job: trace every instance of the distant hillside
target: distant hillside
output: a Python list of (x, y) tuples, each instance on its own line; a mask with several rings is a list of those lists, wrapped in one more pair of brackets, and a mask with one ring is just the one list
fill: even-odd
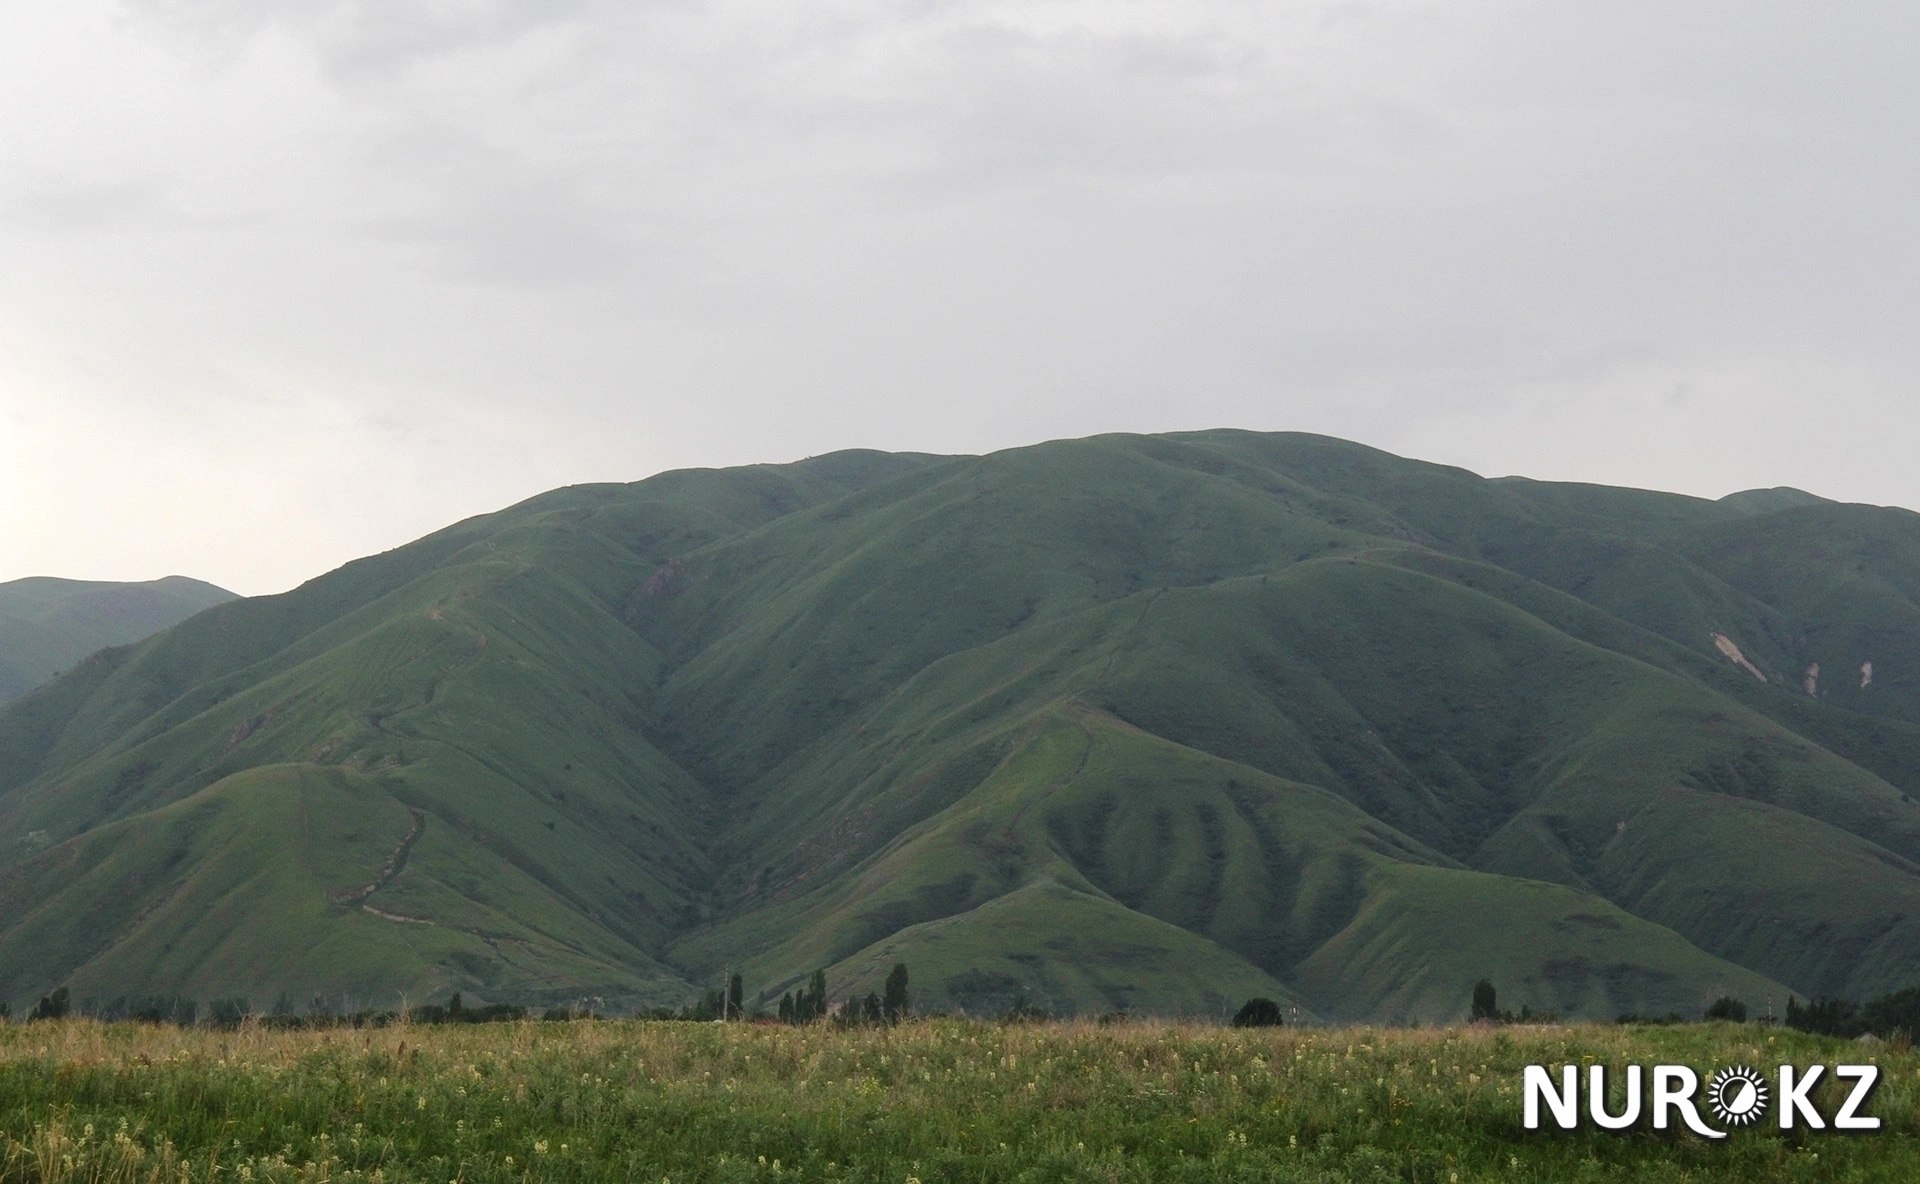
[(101, 648), (138, 641), (208, 607), (234, 599), (234, 594), (200, 581), (177, 576), (139, 583), (99, 582), (37, 577), (0, 583), (0, 702), (13, 699)]
[(1064, 441), (973, 458), (858, 453), (556, 491), (343, 568), (286, 594), (221, 605), (134, 647), (104, 653), (0, 712), (0, 997), (20, 1004), (61, 983), (78, 999), (153, 992), (384, 1006), (458, 989), (475, 999), (677, 1003), (736, 969), (764, 1001), (824, 966), (834, 993), (866, 992), (903, 959), (921, 1004), (996, 1012), (1018, 997), (1057, 1010), (1217, 1014), (1259, 993), (1329, 1018), (1459, 1018), (1477, 978), (1493, 978), (1502, 1003), (1584, 1016), (1697, 1011), (1720, 993), (1780, 1007), (1787, 993), (1873, 996), (1920, 981), (1920, 515), (1790, 496), (1706, 500), (1626, 489), (1481, 477), (1322, 437), (1220, 431)]

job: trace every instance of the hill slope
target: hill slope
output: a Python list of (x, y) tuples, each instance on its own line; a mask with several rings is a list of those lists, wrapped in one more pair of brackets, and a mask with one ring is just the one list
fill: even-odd
[(1696, 1010), (1715, 995), (1875, 994), (1920, 981), (1920, 516), (1778, 491), (1715, 502), (1633, 490), (1482, 478), (1321, 437), (1209, 432), (1060, 442), (975, 458), (862, 453), (557, 491), (349, 566), (285, 595), (227, 604), (133, 648), (102, 654), (0, 713), (0, 999), (70, 984), (76, 997), (168, 992), (390, 1002), (458, 988), (482, 998), (674, 1002), (736, 968), (767, 999), (824, 965), (836, 992), (865, 991), (905, 959), (921, 1003), (998, 1010), (1019, 996), (1057, 1009), (1216, 1013), (1258, 992), (1331, 1017), (1439, 1018), (1463, 1014), (1472, 981), (1492, 976), (1506, 1002), (1590, 1015)]
[(129, 583), (85, 581), (35, 577), (0, 583), (0, 703), (14, 698), (103, 647), (135, 642), (209, 607), (235, 599), (234, 594), (201, 581), (175, 576), (147, 582)]

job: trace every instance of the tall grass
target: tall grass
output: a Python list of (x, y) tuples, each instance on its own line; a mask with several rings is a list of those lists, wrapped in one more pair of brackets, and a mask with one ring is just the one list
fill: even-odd
[[(1920, 1176), (1920, 1057), (1904, 1048), (1864, 1047), (1744, 1025), (1649, 1029), (1550, 1027), (1520, 1030), (1237, 1030), (1169, 1024), (999, 1026), (940, 1019), (875, 1030), (603, 1021), (453, 1027), (221, 1032), (71, 1020), (0, 1028), (0, 1181), (525, 1181), (1175, 1181), (1909, 1180)], [(1886, 1070), (1872, 1107), (1888, 1128), (1867, 1137), (1745, 1130), (1716, 1145), (1682, 1134), (1523, 1133), (1520, 1124), (1523, 1065), (1680, 1061), (1706, 1072), (1722, 1064), (1830, 1063), (1873, 1058)]]

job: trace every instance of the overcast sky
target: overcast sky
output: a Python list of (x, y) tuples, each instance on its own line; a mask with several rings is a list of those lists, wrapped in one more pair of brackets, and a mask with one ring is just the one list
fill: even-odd
[(252, 594), (280, 591), (346, 561), (560, 484), (640, 478), (666, 468), (788, 460), (848, 446), (970, 453), (1065, 436), (1226, 426), (1317, 431), (1479, 471), (1638, 485), (1709, 495), (1783, 483), (1850, 500), (1920, 506), (1916, 228), (1919, 5), (1857, 2), (1170, 2), (597, 3), (593, 0), (72, 0), (7, 8), (0, 47), (0, 574), (140, 579), (181, 572)]

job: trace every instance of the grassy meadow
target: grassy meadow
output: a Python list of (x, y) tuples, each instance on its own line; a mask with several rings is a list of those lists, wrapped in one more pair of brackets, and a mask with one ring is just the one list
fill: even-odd
[[(1390, 1029), (1346, 1028), (1240, 1030), (1168, 1023), (1000, 1025), (936, 1019), (885, 1029), (595, 1021), (300, 1031), (187, 1029), (69, 1020), (0, 1027), (0, 1181), (760, 1181), (1226, 1181), (1909, 1180), (1920, 1176), (1920, 1057), (1900, 1044), (1868, 1047), (1752, 1025)], [(1839, 1063), (1869, 1059), (1884, 1067), (1871, 1107), (1887, 1128), (1872, 1135), (1782, 1134), (1771, 1122), (1712, 1144), (1685, 1134), (1523, 1133), (1519, 1082), (1524, 1064), (1681, 1062), (1707, 1073), (1724, 1064)]]

